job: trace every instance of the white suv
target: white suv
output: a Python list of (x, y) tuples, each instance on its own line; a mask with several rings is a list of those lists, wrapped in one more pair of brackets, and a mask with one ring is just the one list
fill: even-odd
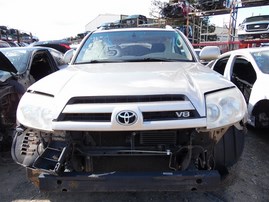
[[(192, 190), (215, 189), (233, 164), (237, 162), (243, 150), (247, 109), (243, 95), (233, 83), (225, 79), (219, 74), (201, 64), (189, 41), (179, 30), (170, 28), (123, 28), (111, 30), (97, 30), (87, 35), (77, 50), (68, 67), (37, 82), (29, 88), (20, 101), (17, 112), (18, 125), (12, 147), (13, 160), (27, 168), (29, 178), (43, 191), (113, 191)], [(216, 56), (214, 49), (207, 48), (201, 51), (200, 56), (201, 60)]]
[(261, 15), (259, 16), (254, 16), (247, 18), (239, 25), (238, 32), (238, 37), (239, 41), (242, 41), (250, 39), (269, 39), (269, 15)]

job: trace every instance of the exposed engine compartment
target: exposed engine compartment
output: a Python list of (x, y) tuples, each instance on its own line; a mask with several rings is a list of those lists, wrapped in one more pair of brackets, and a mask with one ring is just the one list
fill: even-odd
[(40, 169), (46, 172), (59, 175), (64, 172), (84, 172), (97, 173), (118, 171), (122, 172), (149, 171), (167, 172), (191, 169), (208, 170), (215, 169), (213, 151), (216, 142), (208, 132), (198, 132), (194, 129), (186, 129), (182, 130), (148, 131), (125, 132), (66, 132), (66, 134), (55, 135), (27, 130), (17, 134), (17, 139), (22, 142), (18, 145), (20, 148), (16, 154), (17, 161), (33, 168)]

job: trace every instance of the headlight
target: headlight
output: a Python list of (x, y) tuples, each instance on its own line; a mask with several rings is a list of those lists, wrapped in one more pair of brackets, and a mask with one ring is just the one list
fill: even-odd
[(17, 118), (20, 123), (26, 126), (37, 129), (42, 130), (51, 131), (51, 125), (53, 117), (53, 102), (52, 104), (53, 99), (52, 97), (36, 94), (25, 93), (23, 97), (22, 97), (18, 106), (17, 113)]
[(244, 27), (244, 25), (240, 25), (239, 27), (238, 25), (238, 30), (244, 30), (245, 25)]
[(206, 95), (207, 120), (207, 129), (222, 127), (228, 125), (234, 124), (244, 119), (247, 113), (247, 107), (244, 98), (241, 93), (237, 88), (232, 88), (234, 89), (230, 89), (217, 92)]

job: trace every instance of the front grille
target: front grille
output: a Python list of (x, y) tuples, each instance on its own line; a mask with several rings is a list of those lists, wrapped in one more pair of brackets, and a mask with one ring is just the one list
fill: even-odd
[[(199, 117), (195, 110), (191, 111), (189, 111), (190, 113), (191, 114), (187, 117), (181, 116), (183, 117), (179, 117), (180, 111), (172, 111), (152, 112), (146, 112), (142, 113), (143, 115), (143, 120), (146, 121), (162, 121), (175, 120), (184, 119), (189, 118), (187, 119), (193, 118), (197, 118)], [(110, 122), (111, 120), (111, 113), (86, 113), (84, 114), (81, 113), (77, 114), (62, 114), (58, 121), (82, 121), (93, 122)]]
[(247, 27), (246, 31), (251, 32), (260, 31), (264, 31), (268, 30), (268, 23), (260, 23), (256, 24), (252, 24), (245, 26)]
[(77, 114), (62, 114), (62, 116), (57, 120), (62, 121), (77, 121), (98, 122), (110, 122), (111, 120), (111, 113), (92, 113), (90, 114), (86, 113), (84, 114), (81, 113)]
[(126, 103), (145, 102), (151, 102), (170, 101), (182, 101), (186, 100), (186, 96), (182, 95), (177, 95), (171, 94), (173, 95), (154, 95), (126, 96), (104, 96), (84, 97), (77, 97), (71, 98), (67, 104), (95, 104), (114, 103)]
[[(56, 120), (59, 121), (87, 122), (100, 122), (107, 123), (112, 121), (112, 119), (115, 119), (116, 114), (113, 114), (113, 109), (122, 105), (131, 106), (136, 105), (138, 109), (141, 106), (150, 106), (150, 110), (148, 109), (144, 111), (141, 108), (142, 117), (139, 118), (145, 122), (156, 121), (168, 121), (197, 118), (201, 118), (198, 113), (190, 103), (188, 99), (185, 95), (148, 95), (144, 96), (112, 96), (104, 97), (106, 96), (88, 97), (75, 97), (70, 99), (66, 107)], [(166, 109), (167, 106), (173, 107), (170, 110)], [(163, 108), (165, 110), (159, 110)]]

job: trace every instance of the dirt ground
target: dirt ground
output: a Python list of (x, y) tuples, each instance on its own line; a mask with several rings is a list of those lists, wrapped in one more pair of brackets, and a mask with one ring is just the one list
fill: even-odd
[(211, 192), (152, 192), (120, 193), (52, 193), (40, 193), (36, 187), (27, 180), (24, 168), (14, 163), (8, 152), (0, 154), (0, 201), (3, 202), (65, 202), (71, 201), (90, 202), (111, 202), (120, 201), (131, 202), (135, 201), (144, 202), (156, 202), (171, 201), (194, 202), (228, 202), (232, 201), (241, 202), (255, 201), (262, 202), (269, 202), (269, 131), (257, 131), (249, 128), (246, 138), (245, 148), (242, 156), (236, 167), (236, 173), (234, 173), (234, 184), (222, 190)]

